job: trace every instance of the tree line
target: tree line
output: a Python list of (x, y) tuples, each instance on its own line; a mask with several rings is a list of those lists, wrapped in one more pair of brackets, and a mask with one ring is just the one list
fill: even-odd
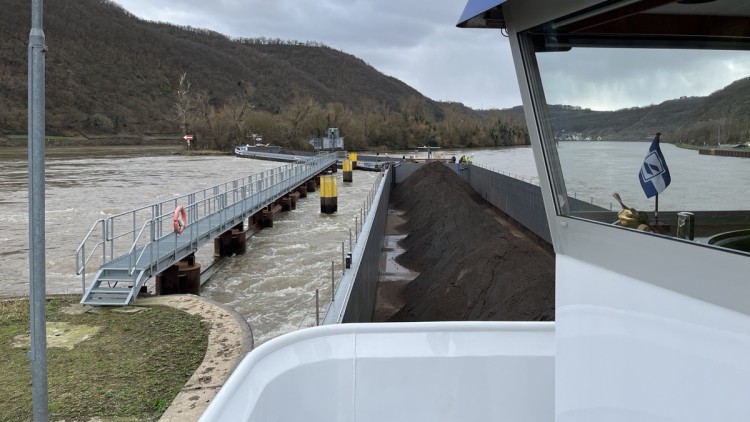
[(214, 105), (205, 91), (193, 86), (187, 73), (183, 73), (176, 82), (174, 116), (180, 131), (192, 134), (195, 139), (194, 147), (199, 149), (230, 150), (238, 144), (253, 143), (252, 134), (261, 134), (266, 142), (295, 150), (310, 149), (309, 140), (313, 137), (322, 137), (328, 127), (337, 127), (345, 138), (347, 150), (381, 150), (408, 149), (426, 145), (448, 147), (475, 147), (504, 146), (528, 144), (528, 134), (521, 116), (506, 111), (494, 110), (477, 113), (459, 103), (440, 103), (438, 108), (424, 97), (415, 95), (402, 98), (396, 108), (369, 97), (362, 97), (358, 108), (353, 108), (339, 102), (322, 102), (309, 95), (295, 95), (289, 103), (276, 112), (260, 109), (253, 104), (254, 87), (250, 83), (238, 82), (234, 94), (220, 105)]

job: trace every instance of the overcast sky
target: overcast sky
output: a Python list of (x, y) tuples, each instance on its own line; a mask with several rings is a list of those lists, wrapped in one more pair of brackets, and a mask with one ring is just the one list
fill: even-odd
[[(130, 12), (143, 19), (209, 29), (233, 37), (264, 37), (303, 41), (316, 41), (359, 57), (383, 73), (398, 78), (434, 100), (460, 102), (475, 109), (506, 108), (522, 105), (508, 42), (497, 30), (460, 29), (455, 26), (467, 0), (141, 0), (113, 0)], [(611, 110), (659, 103), (682, 96), (706, 96), (740, 78), (750, 76), (750, 54), (737, 52), (661, 52), (656, 50), (640, 51), (638, 55), (624, 54), (622, 49), (616, 51), (584, 50), (565, 53), (544, 53), (539, 56), (548, 103), (576, 105), (597, 110)]]

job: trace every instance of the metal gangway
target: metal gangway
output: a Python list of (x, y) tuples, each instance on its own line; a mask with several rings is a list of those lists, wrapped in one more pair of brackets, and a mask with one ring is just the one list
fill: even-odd
[[(81, 276), (83, 293), (82, 304), (95, 305), (127, 305), (133, 302), (144, 283), (151, 277), (163, 271), (196, 251), (203, 245), (229, 230), (336, 163), (335, 153), (308, 157), (300, 157), (298, 161), (175, 198), (145, 206), (96, 221), (76, 250), (76, 274)], [(178, 206), (184, 207), (186, 219), (181, 235), (175, 232), (173, 218)], [(97, 270), (90, 284), (86, 288), (86, 275)]]
[(247, 158), (276, 161), (285, 162), (300, 162), (309, 157), (301, 156), (279, 153), (261, 152), (257, 152), (252, 150), (247, 150), (243, 151), (236, 151), (235, 155), (240, 157)]

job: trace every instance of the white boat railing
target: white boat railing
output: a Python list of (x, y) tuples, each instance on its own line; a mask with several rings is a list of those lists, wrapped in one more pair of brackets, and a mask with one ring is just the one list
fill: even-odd
[(269, 341), (248, 354), (235, 370), (201, 417), (201, 422), (238, 421), (301, 420), (315, 422), (338, 420), (363, 422), (398, 421), (484, 421), (545, 422), (554, 420), (555, 326), (553, 322), (431, 322), (423, 323), (336, 324), (299, 330)]

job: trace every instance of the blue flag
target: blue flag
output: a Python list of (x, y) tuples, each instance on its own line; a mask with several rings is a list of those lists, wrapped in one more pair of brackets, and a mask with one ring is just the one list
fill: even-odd
[(662, 192), (671, 182), (671, 177), (663, 155), (659, 147), (660, 133), (657, 133), (650, 146), (649, 152), (645, 158), (639, 174), (640, 183), (647, 197), (650, 198)]

